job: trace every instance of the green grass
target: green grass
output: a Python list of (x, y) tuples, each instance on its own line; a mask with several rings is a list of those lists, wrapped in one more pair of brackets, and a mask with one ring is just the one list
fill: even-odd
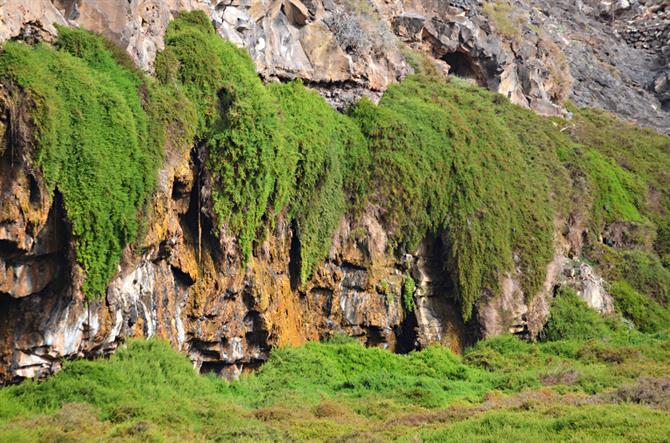
[(426, 442), (464, 442), (539, 441), (619, 442), (623, 443), (633, 441), (657, 442), (666, 441), (670, 430), (667, 413), (634, 405), (617, 406), (605, 405), (594, 405), (574, 406), (534, 404), (530, 402), (517, 409), (486, 412), (471, 420), (463, 421), (448, 425), (438, 431), (421, 432), (420, 439)]
[[(600, 340), (575, 340), (530, 344), (508, 336), (482, 342), (460, 357), (439, 346), (402, 356), (378, 348), (365, 348), (350, 339), (338, 338), (328, 343), (310, 343), (301, 347), (277, 349), (261, 369), (232, 383), (195, 374), (189, 361), (160, 341), (132, 341), (107, 360), (66, 362), (61, 373), (41, 383), (29, 381), (0, 390), (0, 441), (110, 441), (212, 441), (371, 440), (407, 440), (418, 434), (428, 441), (450, 438), (474, 442), (480, 435), (492, 441), (528, 441), (547, 431), (551, 440), (596, 439), (599, 431), (614, 438), (653, 441), (667, 431), (668, 415), (661, 397), (647, 395), (645, 389), (653, 389), (653, 383), (636, 384), (641, 377), (667, 377), (670, 361), (670, 342), (667, 335), (627, 333)], [(628, 404), (633, 394), (641, 397), (640, 404)]]

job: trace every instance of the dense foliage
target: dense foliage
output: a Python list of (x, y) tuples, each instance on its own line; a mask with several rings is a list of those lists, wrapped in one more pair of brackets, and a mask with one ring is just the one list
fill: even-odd
[(101, 38), (82, 31), (61, 28), (56, 50), (43, 44), (32, 47), (22, 43), (7, 42), (0, 53), (0, 80), (9, 89), (14, 105), (29, 112), (35, 129), (31, 155), (40, 169), (49, 189), (60, 192), (71, 225), (76, 247), (76, 259), (87, 274), (83, 290), (90, 298), (102, 294), (109, 280), (116, 270), (123, 247), (134, 239), (138, 229), (137, 211), (141, 208), (153, 189), (165, 139), (162, 128), (143, 109), (138, 91), (143, 85), (143, 78), (133, 71), (121, 66)]
[(411, 251), (429, 234), (447, 233), (448, 269), (456, 286), (465, 319), (469, 318), (473, 305), (484, 289), (497, 290), (501, 276), (518, 265), (528, 294), (535, 292), (544, 280), (544, 268), (553, 254), (553, 221), (559, 212), (561, 194), (551, 191), (561, 187), (561, 165), (552, 145), (543, 145), (544, 137), (532, 138), (540, 129), (522, 135), (521, 120), (538, 118), (497, 96), (474, 87), (427, 77), (412, 77), (388, 89), (378, 107), (364, 100), (352, 110), (352, 115), (360, 124), (369, 142), (373, 163), (371, 199), (385, 209), (385, 221), (399, 247)]
[(290, 184), (289, 192), (290, 216), (297, 221), (297, 234), (300, 240), (300, 278), (303, 283), (310, 277), (313, 270), (326, 256), (331, 245), (332, 234), (343, 215), (364, 193), (369, 160), (366, 142), (357, 126), (348, 118), (335, 112), (316, 92), (308, 91), (299, 81), (283, 84), (273, 84), (268, 88), (278, 102), (281, 116), (284, 147), (287, 157), (293, 159), (285, 173)]
[(264, 230), (285, 207), (289, 207), (289, 216), (297, 222), (301, 259), (300, 274), (303, 282), (309, 277), (313, 269), (327, 254), (332, 233), (345, 211), (360, 198), (365, 180), (359, 180), (357, 173), (366, 174), (367, 148), (359, 129), (346, 117), (337, 113), (316, 93), (307, 91), (301, 83), (278, 84), (265, 87), (256, 74), (254, 66), (246, 52), (221, 39), (203, 14), (196, 12), (183, 14), (169, 26), (166, 37), (166, 50), (159, 54), (156, 64), (157, 75), (166, 85), (175, 82), (181, 85), (199, 109), (199, 138), (208, 148), (207, 168), (214, 178), (213, 205), (220, 226), (225, 226), (237, 235), (245, 260), (250, 256), (254, 243), (263, 237)]
[(435, 347), (406, 355), (396, 355), (381, 349), (368, 349), (350, 340), (337, 339), (332, 343), (312, 343), (296, 348), (278, 349), (258, 372), (243, 376), (238, 382), (228, 383), (217, 378), (197, 376), (188, 360), (160, 342), (131, 342), (108, 360), (68, 362), (61, 373), (42, 383), (30, 382), (0, 390), (0, 442), (93, 440), (150, 441), (251, 441), (412, 440), (418, 433), (425, 441), (483, 441), (552, 441), (581, 440), (662, 441), (670, 431), (668, 416), (670, 405), (662, 391), (670, 365), (670, 342), (665, 334), (620, 333), (605, 340), (574, 340), (529, 344), (510, 336), (483, 341), (460, 357), (445, 348)]
[(255, 67), (245, 51), (220, 38), (204, 13), (187, 13), (171, 23), (165, 37), (166, 50), (156, 59), (158, 77), (168, 84), (173, 80), (179, 83), (197, 107), (199, 117), (198, 136), (207, 147), (208, 155), (205, 165), (213, 176), (212, 203), (220, 225), (225, 225), (236, 235), (245, 258), (250, 256), (253, 243), (258, 235), (267, 211), (273, 202), (280, 209), (286, 202), (274, 196), (286, 197), (287, 167), (291, 160), (289, 153), (282, 150), (278, 119), (274, 101), (256, 74)]
[(566, 289), (558, 292), (555, 299), (552, 304), (548, 321), (543, 330), (541, 335), (544, 340), (553, 341), (568, 339), (579, 339), (583, 340), (606, 337), (612, 332), (602, 317), (596, 311), (592, 309), (571, 289)]

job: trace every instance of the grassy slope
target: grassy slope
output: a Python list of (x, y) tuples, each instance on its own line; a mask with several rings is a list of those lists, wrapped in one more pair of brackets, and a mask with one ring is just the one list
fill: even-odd
[[(426, 441), (530, 441), (542, 436), (545, 441), (581, 440), (660, 441), (670, 433), (669, 399), (658, 394), (658, 377), (667, 384), (670, 367), (670, 340), (667, 334), (618, 333), (605, 340), (578, 339), (537, 344), (524, 343), (513, 337), (502, 337), (478, 344), (462, 358), (439, 346), (404, 356), (342, 340), (338, 343), (311, 343), (301, 347), (276, 350), (263, 369), (234, 383), (196, 375), (187, 359), (160, 342), (133, 341), (108, 360), (70, 362), (61, 373), (42, 383), (29, 382), (0, 390), (0, 441), (70, 441), (91, 440), (156, 441), (211, 440), (269, 441), (350, 439), (367, 441), (410, 440), (419, 435)], [(642, 377), (653, 377), (641, 383), (635, 382)]]

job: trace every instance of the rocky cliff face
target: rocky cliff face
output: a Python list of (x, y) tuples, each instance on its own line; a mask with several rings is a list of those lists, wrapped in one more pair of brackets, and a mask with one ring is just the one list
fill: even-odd
[[(541, 293), (531, 297), (520, 289), (518, 275), (508, 275), (501, 284), (501, 294), (484, 294), (473, 321), (465, 325), (452, 298), (453, 287), (443, 271), (444, 252), (442, 238), (427, 238), (414, 254), (395, 257), (373, 207), (357, 219), (343, 218), (333, 240), (329, 256), (306, 285), (298, 285), (295, 228), (281, 221), (246, 265), (225, 237), (212, 236), (211, 219), (200, 206), (208, 187), (197, 152), (169, 151), (147, 219), (147, 232), (137, 246), (128, 249), (103, 300), (86, 301), (81, 290), (82, 272), (75, 264), (69, 230), (58, 192), (51, 195), (27, 156), (31, 128), (21, 109), (10, 107), (0, 86), (0, 137), (0, 382), (44, 375), (59, 369), (63, 359), (106, 354), (129, 336), (161, 336), (189, 355), (199, 370), (233, 376), (264, 361), (273, 346), (297, 343), (343, 333), (401, 352), (438, 342), (457, 350), (476, 338), (510, 332), (534, 337), (545, 322), (555, 284), (575, 287), (592, 306), (607, 312), (613, 305), (600, 280), (586, 264), (567, 258), (578, 255), (583, 228), (577, 221), (557, 221), (556, 252)], [(661, 130), (669, 129), (667, 45), (651, 44), (658, 32), (667, 33), (668, 2), (580, 2), (536, 0), (484, 5), (474, 1), (419, 0), (399, 2), (263, 1), (134, 0), (120, 5), (105, 1), (47, 0), (0, 0), (0, 40), (15, 38), (50, 41), (57, 32), (55, 25), (78, 26), (102, 33), (123, 47), (140, 67), (150, 71), (168, 21), (181, 10), (204, 9), (223, 36), (248, 50), (265, 80), (301, 78), (339, 107), (363, 95), (378, 98), (385, 88), (411, 71), (402, 49), (405, 45), (433, 56), (445, 70), (504, 94), (517, 103), (549, 116), (566, 112), (557, 104), (567, 96), (579, 104), (602, 107)], [(410, 274), (416, 283), (414, 311), (403, 309), (403, 280)]]
[(0, 21), (0, 41), (12, 38), (34, 38), (50, 40), (57, 33), (54, 24), (78, 26), (101, 33), (124, 48), (141, 68), (151, 70), (156, 52), (163, 48), (163, 37), (168, 21), (182, 10), (202, 9), (208, 13), (222, 36), (249, 51), (261, 75), (267, 79), (301, 78), (319, 90), (336, 105), (342, 106), (363, 95), (377, 98), (386, 87), (412, 71), (403, 54), (403, 45), (421, 49), (444, 63), (444, 69), (477, 82), (509, 97), (516, 103), (548, 115), (561, 114), (560, 101), (568, 97), (580, 105), (599, 107), (665, 132), (670, 128), (668, 105), (668, 8), (665, 0), (604, 1), (592, 0), (569, 1), (521, 0), (492, 2), (432, 0), (393, 1), (269, 0), (226, 1), (182, 0), (133, 0), (120, 6), (112, 2), (67, 0), (3, 0)]
[[(14, 139), (2, 141), (10, 147), (3, 153), (0, 174), (2, 201), (0, 223), (0, 379), (7, 381), (45, 375), (58, 369), (63, 359), (109, 353), (127, 336), (161, 336), (189, 355), (198, 369), (233, 376), (266, 360), (272, 346), (295, 344), (340, 333), (358, 337), (368, 345), (381, 345), (400, 352), (438, 341), (459, 351), (469, 337), (455, 307), (443, 296), (450, 290), (442, 274), (439, 240), (427, 241), (417, 254), (397, 259), (388, 254), (386, 234), (373, 215), (364, 215), (357, 223), (344, 218), (335, 235), (329, 259), (321, 265), (306, 286), (297, 289), (296, 252), (291, 227), (281, 222), (247, 265), (242, 267), (240, 255), (227, 249), (226, 239), (213, 238), (207, 217), (198, 217), (198, 188), (201, 178), (189, 156), (172, 155), (161, 174), (161, 187), (155, 196), (147, 234), (140, 247), (128, 251), (103, 300), (86, 301), (81, 291), (81, 272), (74, 264), (67, 225), (59, 198), (48, 194), (23, 153), (28, 141), (10, 130), (4, 132)], [(413, 275), (417, 283), (418, 306), (411, 314), (403, 310), (401, 288), (405, 274)], [(23, 129), (20, 115), (9, 113), (2, 124)]]

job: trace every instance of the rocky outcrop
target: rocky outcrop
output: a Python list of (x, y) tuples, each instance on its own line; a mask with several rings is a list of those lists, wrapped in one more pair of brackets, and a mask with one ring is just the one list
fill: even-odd
[[(570, 97), (578, 105), (594, 107), (608, 110), (624, 118), (666, 133), (670, 130), (670, 114), (667, 109), (666, 84), (663, 79), (667, 77), (668, 64), (652, 46), (637, 43), (637, 38), (626, 37), (627, 20), (631, 18), (639, 29), (648, 26), (653, 29), (655, 4), (661, 4), (665, 2), (644, 1), (608, 2), (592, 0), (561, 0), (555, 1), (533, 0), (529, 2), (534, 8), (531, 18), (560, 47), (569, 63), (574, 83)], [(661, 39), (657, 41), (660, 48), (665, 47), (666, 40)], [(655, 36), (655, 31), (650, 31), (651, 35)]]
[[(445, 268), (443, 239), (427, 238), (416, 252), (396, 258), (374, 208), (368, 208), (361, 217), (341, 219), (329, 255), (306, 284), (299, 284), (297, 231), (282, 217), (245, 264), (230, 237), (213, 229), (208, 209), (208, 178), (200, 166), (202, 154), (190, 146), (170, 147), (149, 212), (145, 215), (146, 235), (136, 246), (127, 248), (116, 277), (101, 300), (86, 300), (81, 290), (82, 273), (74, 262), (68, 222), (57, 190), (49, 189), (30, 160), (31, 123), (25, 114), (30, 105), (12, 107), (0, 86), (0, 328), (0, 382), (43, 376), (59, 369), (64, 359), (108, 354), (127, 336), (162, 337), (189, 356), (198, 370), (232, 377), (265, 361), (271, 348), (344, 333), (371, 345), (404, 352), (439, 342), (457, 351), (474, 339), (510, 332), (535, 338), (546, 320), (556, 284), (574, 288), (592, 307), (610, 313), (611, 299), (591, 267), (567, 257), (578, 256), (583, 236), (578, 214), (557, 223), (556, 254), (548, 269), (545, 283), (539, 294), (524, 294), (519, 272), (512, 272), (501, 281), (499, 294), (485, 293), (477, 305), (474, 320), (464, 325)], [(181, 10), (202, 9), (208, 12), (220, 35), (249, 50), (262, 76), (268, 80), (301, 78), (339, 108), (363, 95), (378, 98), (386, 87), (411, 71), (400, 48), (405, 46), (430, 55), (444, 70), (507, 95), (512, 101), (547, 115), (562, 114), (560, 100), (569, 96), (579, 104), (600, 106), (664, 131), (670, 128), (666, 107), (667, 73), (658, 62), (665, 46), (647, 48), (631, 31), (625, 42), (611, 25), (642, 20), (642, 1), (604, 5), (578, 2), (576, 18), (573, 1), (514, 1), (510, 10), (473, 1), (428, 0), (350, 3), (313, 0), (246, 1), (136, 0), (121, 2), (62, 0), (0, 0), (0, 40), (15, 38), (50, 41), (57, 32), (55, 25), (79, 26), (100, 32), (124, 48), (142, 68), (150, 70), (169, 20)], [(633, 230), (612, 225), (605, 236), (618, 244), (633, 241)], [(413, 310), (403, 302), (403, 282), (410, 277), (415, 283)]]
[[(563, 254), (570, 249), (557, 231), (557, 257), (549, 266), (546, 282), (539, 294), (523, 294), (518, 271), (503, 278), (500, 294), (486, 293), (477, 305), (475, 319), (464, 325), (446, 267), (444, 238), (426, 238), (414, 253), (396, 256), (373, 206), (358, 216), (343, 218), (334, 234), (329, 255), (304, 285), (299, 283), (299, 247), (296, 231), (282, 216), (246, 264), (226, 232), (214, 230), (209, 213), (209, 177), (200, 165), (204, 154), (189, 146), (167, 146), (165, 166), (159, 171), (159, 184), (145, 218), (146, 233), (140, 243), (126, 249), (118, 271), (102, 299), (86, 300), (81, 290), (82, 274), (75, 261), (68, 222), (57, 190), (49, 190), (31, 164), (32, 125), (25, 112), (30, 109), (30, 102), (11, 108), (12, 101), (2, 100), (0, 173), (0, 309), (0, 381), (7, 382), (29, 377), (41, 377), (58, 370), (64, 360), (108, 354), (128, 337), (161, 337), (188, 355), (199, 370), (234, 377), (246, 368), (254, 368), (267, 359), (272, 347), (344, 334), (358, 338), (363, 343), (403, 353), (439, 342), (457, 352), (477, 338), (512, 332), (535, 338), (547, 318), (555, 284), (564, 270)], [(409, 294), (404, 283), (413, 280)]]
[(12, 38), (51, 40), (56, 32), (54, 24), (78, 26), (101, 33), (124, 48), (140, 67), (151, 71), (156, 52), (163, 48), (163, 36), (168, 23), (179, 11), (197, 9), (207, 11), (221, 36), (250, 51), (261, 75), (267, 80), (300, 78), (323, 94), (334, 106), (341, 108), (364, 95), (376, 100), (388, 86), (412, 71), (403, 55), (404, 47), (425, 52), (453, 74), (470, 79), (507, 96), (515, 103), (547, 115), (562, 114), (561, 102), (567, 97), (579, 104), (607, 109), (623, 117), (663, 131), (670, 128), (668, 60), (668, 4), (662, 0), (605, 1), (589, 0), (572, 1), (516, 0), (483, 3), (469, 0), (430, 0), (394, 1), (365, 0), (361, 2), (280, 0), (212, 1), (206, 0), (134, 0), (120, 4), (105, 1), (55, 0), (3, 0), (0, 16), (0, 41)]
[[(305, 285), (297, 284), (298, 245), (293, 228), (280, 220), (246, 265), (224, 236), (215, 236), (207, 212), (198, 210), (206, 201), (207, 177), (199, 170), (197, 157), (186, 147), (170, 147), (147, 220), (145, 239), (133, 248), (127, 248), (116, 278), (110, 284), (104, 299), (86, 300), (81, 290), (82, 276), (74, 261), (68, 225), (57, 191), (50, 191), (30, 165), (31, 123), (17, 110), (4, 106), (0, 166), (0, 235), (0, 382), (43, 376), (58, 370), (65, 359), (103, 355), (112, 351), (127, 337), (162, 337), (190, 356), (198, 370), (232, 377), (265, 361), (272, 346), (295, 344), (339, 334), (352, 335), (367, 344), (404, 352), (439, 341), (460, 351), (467, 337), (455, 304), (448, 299), (449, 290), (435, 256), (440, 253), (430, 241), (414, 255), (398, 259), (389, 253), (386, 234), (372, 211), (357, 220), (343, 219), (334, 237), (330, 255)], [(408, 274), (416, 276), (419, 288), (415, 294), (420, 308), (408, 312), (402, 305), (401, 284)]]

